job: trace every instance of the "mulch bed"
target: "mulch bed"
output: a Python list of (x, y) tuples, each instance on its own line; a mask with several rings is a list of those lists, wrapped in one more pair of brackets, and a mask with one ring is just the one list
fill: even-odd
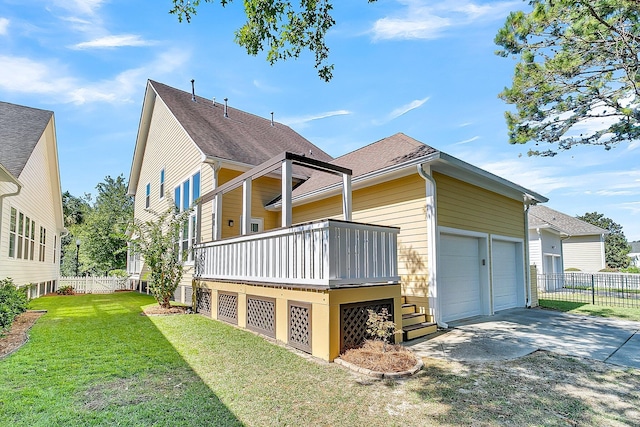
[(354, 365), (377, 372), (399, 372), (408, 371), (415, 367), (418, 361), (413, 353), (409, 350), (398, 344), (387, 344), (384, 352), (382, 341), (366, 341), (361, 347), (348, 350), (340, 356), (341, 359)]
[(157, 304), (143, 308), (141, 315), (151, 316), (174, 315), (184, 314), (188, 314), (192, 313), (191, 307), (181, 306), (172, 306), (169, 308), (164, 308)]
[(21, 314), (16, 317), (9, 331), (5, 333), (5, 335), (0, 337), (0, 359), (12, 354), (28, 341), (28, 331), (33, 325), (45, 312), (43, 311), (28, 311)]

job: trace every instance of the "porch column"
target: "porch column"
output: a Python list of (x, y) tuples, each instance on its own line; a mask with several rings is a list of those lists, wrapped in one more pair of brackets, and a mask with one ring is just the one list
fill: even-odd
[(251, 221), (251, 202), (252, 182), (252, 178), (244, 179), (242, 186), (243, 190), (243, 202), (242, 215), (241, 234), (246, 235), (250, 233)]
[(346, 221), (352, 221), (352, 203), (351, 180), (351, 175), (347, 174), (343, 174), (343, 188), (342, 192), (343, 192), (342, 198), (343, 204), (343, 219)]
[(212, 240), (221, 240), (222, 220), (222, 201), (223, 193), (218, 193), (214, 196), (213, 205), (213, 221)]
[(281, 216), (282, 220), (281, 223), (282, 227), (290, 227), (292, 224), (292, 208), (291, 204), (292, 196), (292, 161), (287, 159), (282, 161), (282, 179), (281, 183), (282, 205)]

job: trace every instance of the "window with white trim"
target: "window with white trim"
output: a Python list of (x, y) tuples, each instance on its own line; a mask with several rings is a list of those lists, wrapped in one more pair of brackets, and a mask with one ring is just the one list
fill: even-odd
[(146, 188), (145, 207), (146, 209), (150, 208), (150, 183), (147, 183)]
[(20, 212), (18, 215), (17, 239), (17, 256), (15, 256), (19, 259), (22, 259), (23, 255), (24, 228), (24, 214)]
[(15, 258), (16, 254), (16, 248), (17, 216), (17, 210), (12, 207), (11, 210), (10, 217), (9, 240), (9, 257)]
[(25, 217), (25, 234), (24, 259), (27, 260), (34, 260), (35, 240), (35, 221), (30, 219), (29, 217)]
[(53, 252), (53, 263), (55, 264), (57, 261), (57, 236), (58, 235), (54, 234)]
[[(201, 176), (199, 170), (180, 185), (174, 189), (174, 200), (178, 211), (183, 212), (189, 209), (200, 196), (200, 186)], [(197, 231), (197, 212), (195, 209), (191, 213), (188, 220), (184, 225), (180, 233), (178, 244), (181, 256), (187, 251), (186, 261), (190, 262), (193, 261), (193, 255), (191, 249), (195, 242)]]
[(159, 198), (162, 199), (164, 198), (164, 194), (165, 174), (165, 169), (163, 168), (160, 172), (160, 179), (159, 194)]
[(46, 239), (46, 229), (42, 226), (40, 226), (40, 230), (39, 249), (39, 259), (40, 263), (45, 261)]

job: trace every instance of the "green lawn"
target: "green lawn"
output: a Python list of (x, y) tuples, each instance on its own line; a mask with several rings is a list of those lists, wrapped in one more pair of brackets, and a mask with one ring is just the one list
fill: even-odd
[(640, 416), (636, 409), (640, 404), (640, 372), (633, 370), (622, 370), (594, 361), (586, 361), (540, 352), (512, 361), (471, 365), (425, 358), (425, 369), (413, 378), (400, 381), (376, 381), (352, 373), (336, 365), (308, 359), (246, 331), (196, 315), (157, 317), (140, 316), (141, 307), (154, 302), (151, 297), (133, 293), (38, 298), (30, 308), (49, 310), (32, 328), (30, 341), (20, 350), (0, 362), (0, 426), (89, 426), (93, 425), (148, 426), (377, 426), (535, 425), (558, 426), (575, 425), (596, 426), (616, 424), (640, 425)]
[(563, 301), (544, 299), (540, 299), (538, 304), (542, 307), (577, 314), (584, 314), (602, 317), (613, 317), (627, 320), (640, 321), (640, 308), (636, 308), (618, 307), (602, 305), (595, 305), (586, 303)]

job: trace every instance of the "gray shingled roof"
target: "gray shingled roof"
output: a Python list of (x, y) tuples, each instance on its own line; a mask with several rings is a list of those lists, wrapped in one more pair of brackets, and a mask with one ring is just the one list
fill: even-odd
[[(397, 133), (337, 158), (329, 163), (351, 169), (353, 173), (353, 178), (372, 172), (377, 171), (437, 152), (437, 150), (402, 133)], [(314, 172), (309, 179), (295, 189), (293, 193), (294, 197), (320, 189), (341, 181), (341, 176), (319, 172)]]
[(332, 157), (287, 126), (277, 122), (272, 125), (269, 120), (228, 106), (228, 117), (224, 117), (224, 103), (217, 101), (214, 106), (212, 100), (196, 96), (196, 103), (192, 99), (192, 94), (149, 79), (150, 84), (184, 128), (191, 138), (205, 155), (251, 165), (257, 165), (285, 151), (303, 155), (323, 161), (330, 161)]
[(42, 110), (13, 104), (0, 101), (0, 162), (15, 178), (19, 177), (24, 167), (53, 115), (53, 111)]
[(607, 234), (609, 231), (593, 225), (579, 219), (541, 205), (530, 206), (529, 213), (529, 228), (550, 226), (555, 229), (570, 236), (593, 235)]

